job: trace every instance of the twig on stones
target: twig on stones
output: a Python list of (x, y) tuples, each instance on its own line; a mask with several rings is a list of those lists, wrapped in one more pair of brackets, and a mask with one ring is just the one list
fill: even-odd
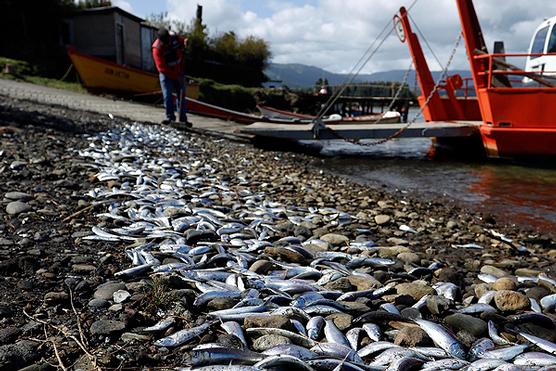
[(68, 286), (70, 301), (71, 306), (76, 318), (77, 325), (80, 336), (81, 342), (86, 346), (87, 342), (84, 335), (82, 330), (80, 318), (78, 313), (74, 305), (73, 298), (73, 293), (71, 288), (68, 284)]
[(105, 200), (107, 201), (103, 201), (92, 204), (82, 209), (81, 209), (65, 218), (61, 221), (66, 222), (67, 222), (76, 217), (80, 215), (85, 212), (90, 210), (97, 206), (105, 204), (110, 203), (113, 201), (111, 200)]
[(54, 352), (58, 362), (58, 367), (60, 367), (63, 371), (67, 371), (68, 370), (65, 366), (59, 354), (55, 341), (49, 337), (47, 330), (47, 326), (46, 323), (43, 327), (45, 338), (52, 344)]
[(48, 322), (35, 317), (30, 315), (24, 310), (23, 311), (25, 316), (32, 320), (51, 327), (63, 334), (67, 338), (72, 339), (82, 350), (89, 358), (92, 362), (94, 367), (98, 370), (101, 370), (97, 365), (97, 361), (95, 355), (88, 351), (84, 344), (78, 339), (64, 328), (56, 326)]

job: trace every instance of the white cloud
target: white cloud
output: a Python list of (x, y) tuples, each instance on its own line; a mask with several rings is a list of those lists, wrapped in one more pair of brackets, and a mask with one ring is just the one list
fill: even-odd
[[(336, 72), (346, 72), (350, 70), (377, 35), (403, 4), (408, 6), (408, 0), (319, 0), (310, 5), (302, 5), (287, 1), (268, 0), (267, 7), (274, 12), (267, 16), (254, 13), (248, 5), (257, 0), (166, 0), (169, 16), (188, 22), (195, 16), (197, 3), (204, 6), (204, 22), (213, 34), (233, 30), (240, 36), (255, 35), (263, 38), (269, 42), (273, 53), (273, 61), (280, 63), (300, 63), (314, 65)], [(477, 11), (488, 47), (492, 47), (494, 40), (504, 40), (507, 52), (526, 52), (535, 27), (547, 16), (556, 15), (556, 3), (543, 0), (507, 0), (503, 2), (496, 0), (475, 0)], [(421, 0), (409, 13), (422, 31), (442, 63), (446, 62), (461, 28), (455, 0)], [(397, 68), (406, 69), (409, 62), (407, 46), (400, 43), (396, 36), (391, 36), (363, 72), (372, 72)], [(452, 68), (468, 68), (463, 42)], [(423, 42), (432, 69), (440, 69)]]
[(112, 0), (112, 5), (115, 6), (116, 6), (128, 12), (133, 13), (133, 8), (129, 1), (123, 0)]

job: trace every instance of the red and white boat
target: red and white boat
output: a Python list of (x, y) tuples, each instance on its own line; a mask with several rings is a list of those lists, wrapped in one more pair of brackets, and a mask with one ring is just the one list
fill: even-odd
[[(540, 25), (532, 39), (529, 53), (525, 54), (489, 52), (484, 40), (482, 30), (472, 0), (456, 0), (473, 81), (477, 98), (455, 98), (454, 91), (462, 86), (462, 79), (456, 76), (448, 78), (443, 88), (448, 92), (445, 97), (434, 96), (425, 108), (424, 101), (434, 86), (433, 76), (427, 76), (428, 67), (415, 35), (411, 31), (404, 8), (401, 12), (398, 22), (403, 29), (402, 39), (407, 39), (418, 73), (419, 81), (423, 94), (419, 99), (427, 121), (446, 120), (481, 120), (480, 131), (483, 145), (488, 156), (508, 158), (525, 157), (556, 157), (556, 115), (554, 111), (556, 104), (556, 32), (555, 19), (546, 20)], [(527, 58), (526, 69), (513, 66), (508, 60), (518, 58)]]
[[(547, 53), (544, 47), (541, 53), (531, 52), (524, 54), (489, 53), (484, 40), (481, 28), (472, 0), (456, 0), (458, 8), (469, 61), (481, 112), (483, 123), (480, 128), (484, 146), (488, 154), (493, 157), (556, 156), (556, 84), (542, 75), (556, 72), (554, 71), (532, 72), (517, 68), (506, 62), (507, 59), (519, 57), (528, 58), (545, 57), (556, 58), (556, 53)], [(556, 34), (546, 33), (541, 43), (545, 45), (550, 42), (555, 42)], [(534, 81), (534, 84), (522, 84), (524, 78)]]

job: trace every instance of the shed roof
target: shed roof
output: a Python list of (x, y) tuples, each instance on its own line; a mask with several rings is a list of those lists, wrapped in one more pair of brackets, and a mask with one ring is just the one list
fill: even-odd
[(109, 6), (105, 7), (100, 7), (96, 8), (84, 9), (76, 12), (71, 16), (79, 16), (99, 14), (108, 14), (116, 12), (123, 16), (124, 16), (133, 20), (140, 23), (144, 23), (145, 20), (122, 9), (116, 6)]

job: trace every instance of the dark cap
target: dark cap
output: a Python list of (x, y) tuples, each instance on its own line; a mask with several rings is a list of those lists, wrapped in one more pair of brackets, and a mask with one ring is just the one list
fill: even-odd
[(170, 36), (169, 31), (165, 28), (163, 27), (158, 30), (158, 39), (165, 43), (169, 41)]

